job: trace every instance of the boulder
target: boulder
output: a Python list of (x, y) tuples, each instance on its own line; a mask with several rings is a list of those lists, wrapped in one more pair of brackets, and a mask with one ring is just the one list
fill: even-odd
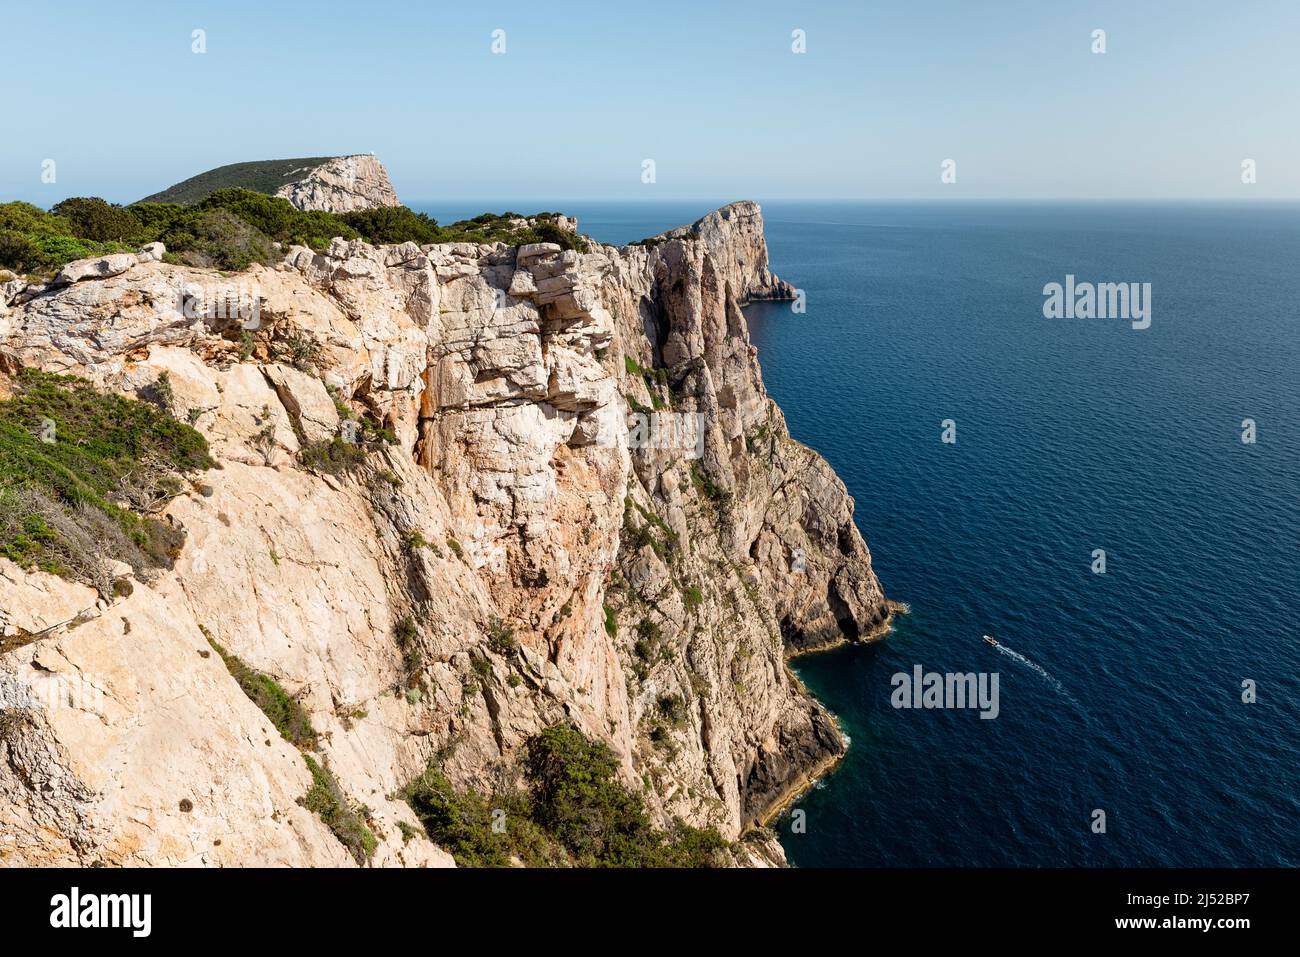
[(56, 276), (53, 285), (58, 286), (68, 285), (89, 279), (104, 279), (120, 275), (126, 272), (140, 261), (135, 253), (118, 253), (106, 256), (76, 260), (65, 265)]

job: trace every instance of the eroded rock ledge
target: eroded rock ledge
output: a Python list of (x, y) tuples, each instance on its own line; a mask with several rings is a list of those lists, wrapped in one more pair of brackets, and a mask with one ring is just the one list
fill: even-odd
[[(204, 433), (219, 464), (165, 511), (188, 535), (176, 566), (108, 602), (86, 587), (0, 561), (0, 607), (6, 632), (43, 635), (0, 652), (0, 698), (10, 706), (0, 733), (0, 861), (13, 864), (349, 864), (351, 860), (318, 819), (297, 804), (310, 775), (208, 650), (207, 634), (251, 666), (274, 676), (310, 711), (326, 762), (347, 795), (370, 810), (378, 864), (448, 864), (448, 856), (427, 841), (401, 838), (416, 822), (395, 793), (435, 756), (458, 783), (489, 789), (511, 774), (519, 744), (545, 725), (566, 719), (613, 747), (654, 813), (740, 837), (845, 748), (834, 719), (789, 674), (786, 653), (877, 633), (890, 614), (843, 484), (820, 456), (793, 440), (764, 386), (740, 302), (794, 293), (770, 272), (758, 205), (737, 202), (649, 245), (562, 252), (557, 246), (375, 246), (338, 240), (323, 254), (296, 247), (279, 267), (230, 276), (157, 262), (157, 250), (113, 264), (79, 266), (50, 288), (7, 283), (0, 298), (0, 364), (74, 373), (133, 395), (167, 373), (172, 411)], [(303, 444), (330, 440), (347, 414), (366, 415), (396, 439), (343, 476), (313, 474), (297, 463)], [(737, 853), (741, 864), (781, 859), (770, 834)], [(691, 443), (640, 440), (676, 423), (694, 428)], [(416, 655), (393, 638), (407, 616), (416, 624)], [(489, 640), (504, 624), (519, 643), (513, 651)], [(241, 312), (214, 303), (255, 305), (255, 330)]]

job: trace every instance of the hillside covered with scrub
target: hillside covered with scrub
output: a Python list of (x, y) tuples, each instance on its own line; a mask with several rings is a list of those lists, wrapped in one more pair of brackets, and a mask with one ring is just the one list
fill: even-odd
[(212, 193), (223, 189), (238, 188), (275, 196), (279, 190), (301, 179), (303, 171), (318, 167), (329, 161), (330, 156), (292, 159), (255, 161), (230, 164), (206, 171), (144, 198), (139, 202), (146, 203), (189, 204), (200, 201)]
[(584, 248), (585, 240), (560, 226), (560, 215), (540, 213), (530, 217), (489, 213), (444, 227), (431, 217), (400, 205), (337, 213), (299, 210), (289, 200), (241, 188), (214, 191), (195, 204), (143, 202), (121, 207), (96, 197), (67, 198), (47, 211), (26, 202), (0, 203), (0, 269), (38, 279), (51, 277), (69, 261), (110, 253), (132, 251), (151, 242), (162, 242), (167, 248), (167, 261), (179, 265), (237, 271), (256, 263), (277, 263), (290, 245), (301, 244), (322, 251), (333, 238), (361, 239), (374, 244), (415, 243), (419, 245), (458, 242), (521, 244), (552, 241), (565, 249)]

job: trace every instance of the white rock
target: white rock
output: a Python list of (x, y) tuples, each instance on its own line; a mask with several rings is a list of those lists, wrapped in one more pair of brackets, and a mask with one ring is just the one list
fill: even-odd
[(103, 279), (123, 274), (139, 262), (135, 253), (115, 253), (107, 256), (76, 260), (65, 265), (55, 277), (54, 285), (67, 285), (89, 279)]

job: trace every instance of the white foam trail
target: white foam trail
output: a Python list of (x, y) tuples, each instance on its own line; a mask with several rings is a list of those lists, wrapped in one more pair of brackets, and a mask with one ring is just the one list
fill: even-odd
[(1033, 661), (1001, 644), (994, 646), (996, 650), (1020, 662), (1038, 674), (1050, 683), (1059, 691), (1063, 691), (1063, 685), (1043, 668)]
[(1078, 709), (1084, 710), (1082, 705), (1074, 697), (1055, 677), (1035, 662), (1009, 648), (1002, 643), (993, 646), (996, 650), (1022, 664), (1037, 674), (1050, 684), (1059, 694)]

